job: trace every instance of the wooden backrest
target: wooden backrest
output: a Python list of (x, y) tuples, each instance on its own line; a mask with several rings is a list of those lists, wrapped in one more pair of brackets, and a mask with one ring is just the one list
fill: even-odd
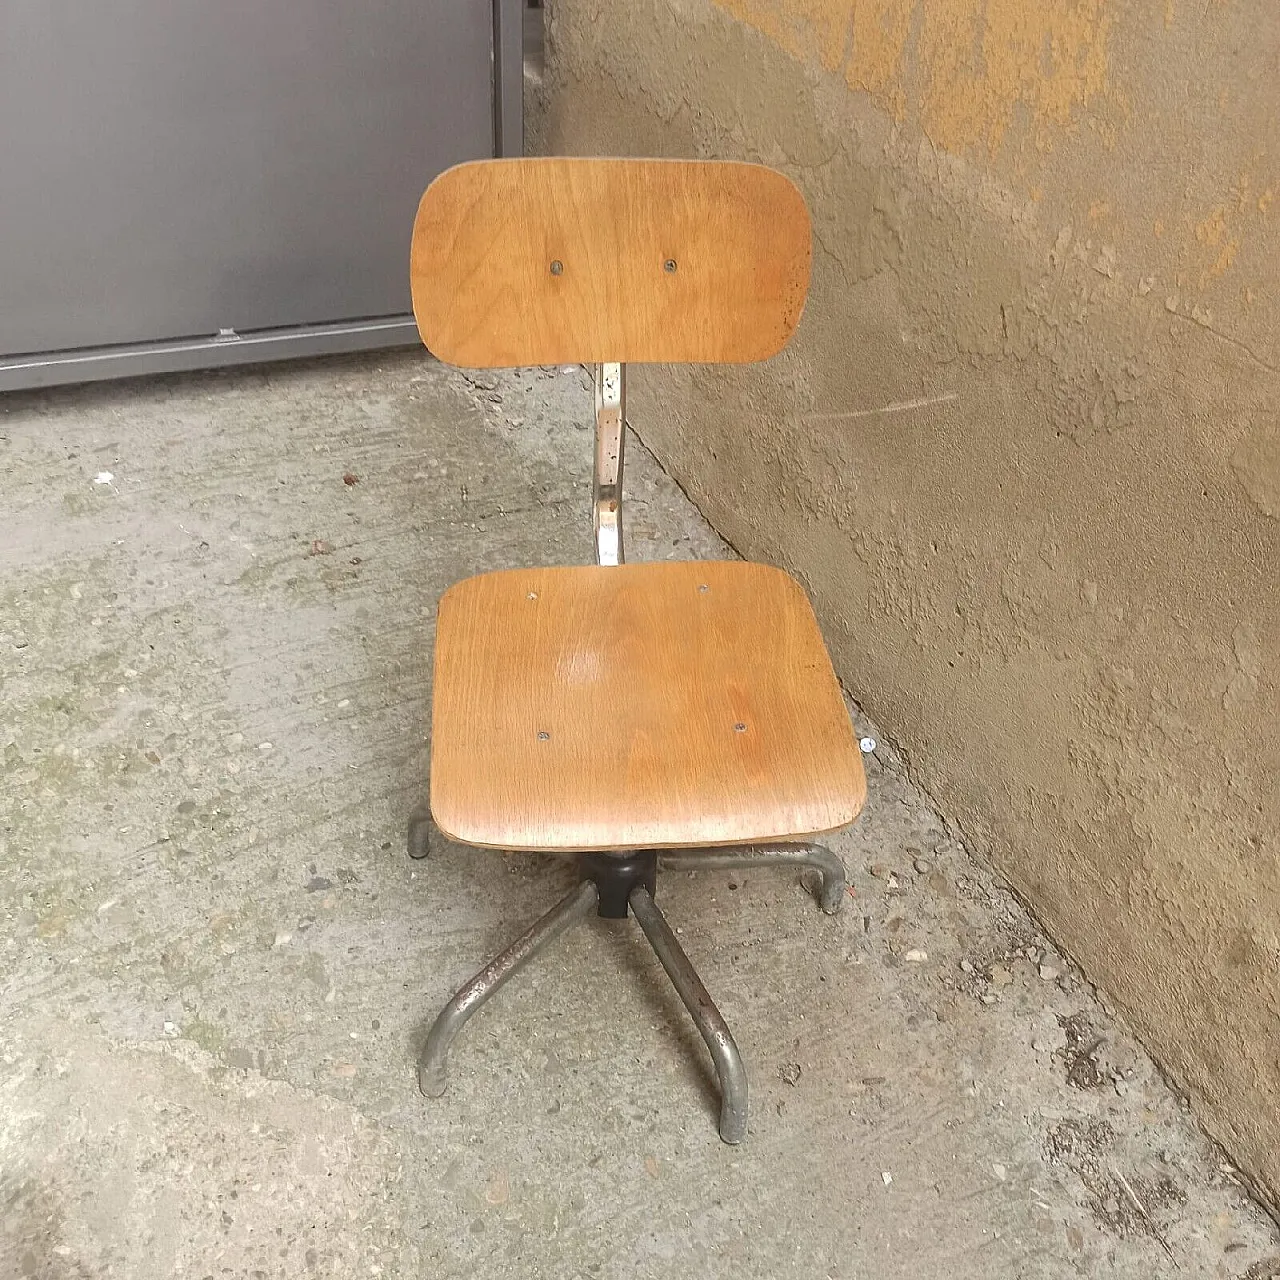
[(411, 281), (415, 315), (424, 344), (441, 360), (468, 368), (584, 362), (744, 362), (764, 359), (780, 351), (799, 321), (807, 292), (811, 257), (809, 216), (803, 198), (788, 178), (766, 167), (742, 163), (665, 160), (534, 158), (483, 161), (456, 166), (437, 177), (422, 198), (413, 230)]

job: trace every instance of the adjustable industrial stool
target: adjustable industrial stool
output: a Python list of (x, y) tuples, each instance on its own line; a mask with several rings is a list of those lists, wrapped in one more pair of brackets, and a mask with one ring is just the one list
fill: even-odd
[[(419, 1066), (420, 1087), (430, 1097), (445, 1092), (447, 1052), (468, 1018), (525, 964), (586, 915), (635, 916), (711, 1051), (722, 1092), (720, 1135), (728, 1144), (743, 1141), (747, 1126), (747, 1079), (730, 1031), (654, 901), (657, 870), (810, 865), (821, 874), (820, 906), (835, 913), (844, 897), (844, 870), (839, 858), (810, 838), (852, 822), (866, 798), (861, 760), (838, 684), (807, 597), (797, 582), (777, 568), (733, 561), (624, 564), (621, 513), (627, 362), (749, 362), (777, 354), (793, 332), (803, 308), (810, 270), (810, 225), (803, 197), (786, 177), (756, 164), (649, 160), (526, 159), (476, 162), (446, 171), (427, 188), (415, 221), (411, 269), (414, 309), (422, 341), (442, 361), (473, 368), (585, 363), (594, 365), (596, 416), (594, 503), (596, 565), (493, 572), (459, 582), (439, 602), (435, 653), (429, 809), (437, 827), (454, 842), (484, 848), (577, 856), (582, 883), (453, 996), (430, 1030)], [(410, 824), (410, 851), (425, 852), (425, 815)]]

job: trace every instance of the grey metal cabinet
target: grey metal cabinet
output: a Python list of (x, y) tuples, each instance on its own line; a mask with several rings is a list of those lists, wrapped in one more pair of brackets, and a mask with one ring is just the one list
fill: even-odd
[(4, 0), (0, 7), (0, 388), (395, 343), (412, 338), (407, 273), (409, 235), (418, 197), (432, 176), (455, 162), (520, 149), (521, 0)]

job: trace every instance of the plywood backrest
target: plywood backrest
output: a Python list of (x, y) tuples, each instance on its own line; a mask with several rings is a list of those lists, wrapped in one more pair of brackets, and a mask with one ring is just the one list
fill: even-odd
[(799, 321), (808, 287), (811, 255), (809, 216), (802, 196), (788, 178), (766, 167), (741, 163), (664, 160), (531, 158), (466, 163), (442, 173), (425, 192), (415, 222), (410, 264), (414, 311), (424, 344), (441, 360), (468, 368), (579, 362), (747, 362), (766, 358), (781, 350)]

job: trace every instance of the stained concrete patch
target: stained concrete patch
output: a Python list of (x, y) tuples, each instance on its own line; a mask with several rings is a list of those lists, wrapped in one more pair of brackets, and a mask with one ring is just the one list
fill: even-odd
[(393, 1275), (407, 1258), (397, 1190), (402, 1158), (391, 1136), (349, 1105), (248, 1072), (228, 1072), (190, 1045), (128, 1047), (80, 1024), (26, 1020), (4, 1046), (6, 1105), (0, 1127), (4, 1207), (0, 1248), (9, 1276), (303, 1275), (367, 1275), (375, 1263)]
[[(454, 374), (412, 354), (18, 396), (0, 402), (0, 446), (9, 512), (0, 576), (0, 1276), (845, 1277), (1264, 1276), (1280, 1249), (1274, 1230), (1123, 1028), (909, 781), (901, 758), (856, 708), (858, 731), (875, 739), (865, 817), (835, 844), (851, 875), (841, 915), (823, 917), (795, 872), (669, 874), (659, 899), (733, 1027), (751, 1072), (751, 1134), (737, 1150), (717, 1141), (713, 1079), (701, 1042), (632, 925), (595, 922), (565, 939), (469, 1026), (455, 1052), (449, 1094), (430, 1103), (416, 1092), (413, 1059), (432, 1015), (460, 982), (569, 887), (564, 863), (437, 845), (424, 864), (405, 858), (404, 821), (425, 792), (433, 603), (458, 576), (499, 566), (589, 559), (590, 397), (579, 369)], [(636, 442), (630, 445), (628, 542), (633, 559), (729, 554)]]

